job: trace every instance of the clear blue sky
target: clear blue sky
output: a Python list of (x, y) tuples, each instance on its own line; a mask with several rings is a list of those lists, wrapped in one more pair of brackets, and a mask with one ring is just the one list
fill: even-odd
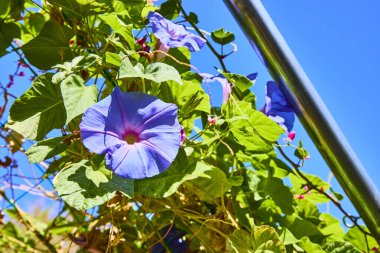
[[(375, 139), (380, 121), (378, 99), (380, 89), (376, 75), (380, 67), (380, 28), (380, 2), (373, 0), (364, 0), (359, 2), (355, 0), (326, 0), (316, 1), (294, 0), (262, 0), (264, 4), (291, 48), (344, 133), (353, 148), (364, 165), (371, 178), (379, 185), (380, 173), (377, 160), (380, 152)], [(183, 0), (186, 10), (197, 13), (200, 21), (199, 25), (203, 30), (212, 31), (222, 27), (235, 33), (239, 51), (226, 59), (227, 67), (233, 72), (244, 74), (259, 72), (259, 77), (253, 89), (258, 98), (258, 107), (264, 104), (264, 91), (265, 83), (271, 79), (264, 67), (257, 57), (224, 4), (222, 0)], [(320, 156), (298, 121), (294, 129), (297, 133), (297, 137), (302, 139), (311, 156), (305, 167), (305, 172), (317, 174), (326, 180), (329, 172), (328, 168)], [(218, 62), (208, 49), (204, 48), (201, 52), (194, 54), (192, 63), (202, 72), (215, 73), (213, 66), (218, 66)], [(7, 83), (8, 75), (14, 71), (16, 57), (2, 57), (0, 61), (0, 82)], [(16, 94), (20, 94), (27, 89), (30, 85), (26, 78), (18, 78), (13, 90)], [(214, 86), (213, 91), (213, 98), (215, 103), (220, 103), (221, 92), (217, 84), (209, 84)], [(29, 197), (24, 199), (24, 204), (31, 203), (39, 198)], [(344, 201), (343, 205), (349, 208), (350, 212), (355, 214), (354, 210), (348, 202)], [(340, 189), (337, 182), (333, 181), (334, 190)], [(333, 215), (339, 217), (339, 213), (332, 208)], [(0, 151), (0, 158), (5, 154)], [(327, 210), (323, 205), (321, 211)]]

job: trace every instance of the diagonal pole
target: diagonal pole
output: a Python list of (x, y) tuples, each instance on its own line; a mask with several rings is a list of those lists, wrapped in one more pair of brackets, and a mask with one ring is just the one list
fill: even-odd
[(243, 30), (254, 48), (292, 105), (299, 119), (330, 168), (376, 240), (380, 244), (380, 196), (375, 184), (371, 180), (339, 128), (309, 79), (297, 60), (278, 29), (262, 4), (260, 0), (223, 0)]

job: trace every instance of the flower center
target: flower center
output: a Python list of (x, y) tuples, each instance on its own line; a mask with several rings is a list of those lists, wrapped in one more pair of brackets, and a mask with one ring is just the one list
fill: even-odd
[(137, 142), (138, 142), (139, 139), (137, 134), (132, 132), (127, 133), (124, 137), (124, 139), (127, 143), (132, 145), (133, 144)]

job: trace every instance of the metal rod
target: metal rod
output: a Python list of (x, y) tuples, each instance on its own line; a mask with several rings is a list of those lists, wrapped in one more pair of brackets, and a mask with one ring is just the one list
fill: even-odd
[(259, 0), (223, 0), (245, 33), (248, 39), (270, 72), (272, 76), (277, 82), (296, 112), (299, 119), (330, 168), (362, 218), (373, 236), (380, 244), (380, 195), (375, 185), (369, 177), (364, 168), (355, 154), (320, 97), (271, 18)]

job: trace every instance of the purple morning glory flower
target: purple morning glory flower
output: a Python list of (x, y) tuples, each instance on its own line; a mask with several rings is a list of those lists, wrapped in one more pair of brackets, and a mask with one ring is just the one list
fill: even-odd
[[(189, 242), (185, 240), (182, 240), (182, 237), (187, 233), (178, 230), (173, 226), (169, 232), (168, 233), (168, 229), (170, 229), (170, 226), (167, 226), (162, 230), (161, 234), (166, 236), (163, 241), (168, 248), (174, 253), (181, 253), (186, 252), (189, 248)], [(150, 252), (153, 253), (163, 253), (167, 252), (165, 248), (163, 247), (161, 243), (158, 243), (151, 248)]]
[(214, 82), (216, 81), (220, 83), (222, 87), (222, 102), (223, 104), (226, 103), (232, 90), (231, 91), (231, 87), (227, 79), (225, 78), (221, 75), (216, 76), (206, 73), (201, 73), (202, 78), (203, 76), (203, 81), (207, 83)]
[(183, 47), (187, 47), (191, 52), (198, 51), (204, 46), (206, 41), (202, 38), (189, 32), (181, 25), (175, 24), (169, 20), (165, 19), (163, 16), (156, 12), (149, 12), (147, 17), (152, 25), (154, 35), (159, 39), (161, 43), (162, 43), (168, 47), (172, 48)]
[(114, 90), (111, 95), (87, 109), (82, 119), (80, 126), (81, 135), (84, 145), (91, 151), (98, 154), (105, 154), (106, 164), (114, 173), (124, 178), (139, 179), (154, 176), (166, 170), (175, 158), (179, 150), (181, 138), (180, 127), (177, 116), (177, 105), (166, 103), (153, 96), (138, 92), (123, 93), (117, 86)]
[(268, 117), (277, 123), (285, 129), (288, 134), (292, 130), (295, 119), (295, 114), (292, 108), (284, 96), (276, 82), (270, 81), (266, 84), (266, 94), (265, 105), (263, 111)]
[[(201, 73), (201, 75), (206, 83), (214, 82), (216, 81), (220, 83), (222, 87), (222, 102), (223, 104), (226, 103), (232, 91), (231, 88), (231, 86), (227, 79), (221, 74), (220, 74), (217, 76), (212, 75), (207, 73)], [(252, 81), (256, 80), (257, 77), (257, 73), (252, 73), (246, 76), (246, 77)]]

